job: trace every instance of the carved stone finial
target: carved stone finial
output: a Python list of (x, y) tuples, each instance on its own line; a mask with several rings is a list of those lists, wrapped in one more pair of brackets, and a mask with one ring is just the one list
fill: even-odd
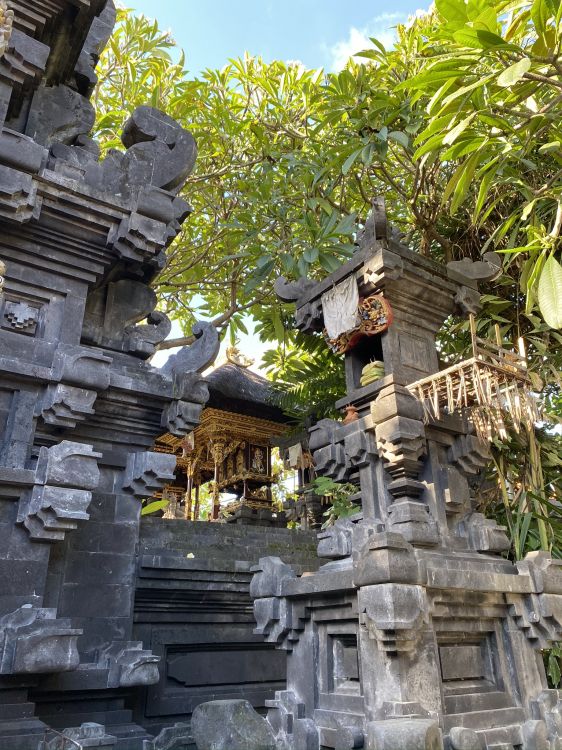
[(388, 224), (384, 197), (379, 196), (372, 199), (372, 208), (366, 221), (364, 229), (359, 240), (359, 244), (363, 247), (371, 244), (376, 240), (388, 238)]
[(242, 354), (237, 347), (231, 346), (226, 349), (226, 357), (229, 362), (238, 366), (242, 368), (247, 368), (254, 364), (255, 360)]
[(473, 261), (469, 258), (464, 258), (458, 261), (452, 261), (447, 264), (448, 271), (474, 281), (490, 281), (495, 279), (500, 275), (502, 268), (502, 263), (499, 254), (493, 252), (489, 252), (483, 255), (482, 260), (477, 261)]
[(313, 280), (303, 277), (294, 282), (289, 282), (284, 276), (280, 276), (275, 281), (274, 286), (274, 290), (278, 298), (285, 302), (296, 302), (308, 292), (315, 284)]
[(189, 346), (182, 347), (180, 351), (170, 357), (160, 370), (165, 374), (181, 374), (189, 371), (194, 372), (202, 372), (213, 362), (218, 354), (220, 343), (217, 329), (211, 323), (197, 321), (191, 330), (196, 339), (194, 343)]

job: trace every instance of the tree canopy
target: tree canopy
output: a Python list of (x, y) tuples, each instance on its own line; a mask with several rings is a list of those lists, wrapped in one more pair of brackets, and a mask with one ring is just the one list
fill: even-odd
[[(222, 68), (191, 76), (173, 40), (152, 21), (121, 10), (116, 30), (101, 60), (96, 92), (97, 134), (104, 149), (121, 147), (119, 137), (125, 117), (139, 104), (149, 103), (164, 110), (192, 132), (200, 149), (196, 167), (182, 192), (194, 209), (170, 251), (167, 265), (156, 284), (161, 307), (181, 323), (185, 336), (164, 343), (165, 347), (189, 342), (193, 318), (203, 315), (235, 339), (251, 315), (262, 339), (272, 344), (264, 359), (295, 404), (313, 404), (317, 414), (326, 414), (342, 387), (342, 367), (320, 340), (306, 339), (291, 331), (291, 311), (275, 301), (272, 288), (276, 275), (320, 277), (333, 270), (353, 252), (356, 233), (365, 220), (373, 196), (385, 195), (390, 220), (405, 236), (406, 244), (439, 261), (479, 257), (488, 250), (499, 251), (504, 259), (502, 276), (485, 290), (478, 328), (483, 337), (498, 323), (505, 341), (524, 336), (535, 386), (553, 420), (561, 419), (560, 374), (562, 367), (562, 268), (560, 261), (562, 218), (562, 53), (562, 6), (555, 0), (436, 0), (435, 9), (396, 28), (396, 46), (387, 50), (377, 40), (338, 73), (306, 69), (301, 65), (250, 57), (231, 60)], [(538, 522), (548, 516), (549, 545), (559, 536), (544, 507), (557, 494), (556, 479), (560, 470), (560, 438), (550, 429), (538, 430), (541, 451), (533, 453), (521, 434), (496, 450), (497, 499), (520, 549), (541, 544)], [(442, 331), (439, 350), (444, 361), (456, 361), (466, 353), (469, 343), (466, 321), (450, 319)]]

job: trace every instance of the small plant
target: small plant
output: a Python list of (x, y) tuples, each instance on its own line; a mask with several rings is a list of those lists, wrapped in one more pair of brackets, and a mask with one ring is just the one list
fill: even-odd
[(327, 517), (321, 528), (325, 528), (334, 524), (337, 519), (352, 515), (360, 510), (360, 506), (356, 505), (352, 502), (351, 497), (357, 493), (357, 487), (352, 483), (339, 483), (327, 477), (317, 477), (310, 485), (313, 491), (318, 495), (325, 497), (330, 504), (329, 509), (322, 514)]

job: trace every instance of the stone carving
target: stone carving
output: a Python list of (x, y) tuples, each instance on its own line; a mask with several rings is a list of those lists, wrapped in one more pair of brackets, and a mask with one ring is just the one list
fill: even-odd
[[(84, 328), (84, 337), (88, 342), (103, 344), (109, 348), (130, 353), (140, 358), (145, 359), (153, 355), (158, 344), (166, 338), (171, 329), (171, 323), (165, 314), (154, 310), (156, 303), (156, 296), (153, 290), (140, 282), (129, 279), (121, 279), (97, 290), (89, 300)], [(146, 319), (146, 324), (137, 324)]]
[(151, 107), (143, 106), (137, 108), (125, 124), (121, 140), (127, 149), (125, 153), (112, 151), (102, 163), (90, 165), (85, 174), (86, 182), (96, 188), (125, 195), (133, 189), (150, 185), (172, 191), (182, 185), (194, 166), (196, 155), (196, 146), (193, 137), (177, 123), (165, 114)]
[(481, 308), (480, 297), (479, 293), (477, 291), (466, 286), (462, 286), (455, 296), (455, 302), (457, 305), (461, 314), (477, 314)]
[(250, 588), (250, 595), (254, 598), (259, 598), (271, 596), (279, 596), (281, 593), (281, 588), (284, 581), (296, 577), (294, 570), (288, 565), (282, 562), (280, 558), (276, 557), (268, 557), (259, 559), (259, 564), (252, 569), (254, 573)]
[(98, 351), (81, 347), (59, 344), (56, 350), (53, 361), (53, 378), (58, 381), (63, 381), (68, 384), (78, 386), (95, 391), (102, 391), (108, 388), (110, 381), (110, 369), (111, 359)]
[(162, 417), (162, 425), (167, 431), (176, 436), (182, 436), (192, 431), (198, 423), (203, 407), (203, 403), (199, 404), (189, 401), (175, 400), (164, 411)]
[(39, 310), (21, 301), (15, 302), (7, 301), (4, 307), (4, 312), (5, 326), (25, 333), (33, 335), (36, 329), (39, 316)]
[(97, 81), (95, 70), (99, 58), (111, 35), (116, 18), (116, 11), (113, 1), (109, 0), (99, 15), (94, 18), (77, 62), (74, 72), (77, 88), (85, 96), (89, 96), (92, 92)]
[(80, 663), (76, 643), (83, 630), (72, 628), (68, 619), (57, 619), (55, 609), (37, 608), (30, 605), (24, 605), (17, 610), (0, 618), (0, 674), (5, 675), (28, 674), (73, 670)]
[(383, 650), (390, 654), (409, 652), (415, 649), (421, 634), (422, 625), (428, 621), (428, 606), (424, 589), (420, 586), (392, 583), (388, 583), (361, 588), (359, 602), (361, 612), (360, 621), (366, 628), (370, 638), (376, 639)]
[(453, 750), (486, 750), (484, 738), (472, 729), (464, 727), (457, 726), (451, 728), (450, 735), (450, 742)]
[(93, 406), (97, 396), (96, 392), (59, 383), (48, 385), (41, 406), (41, 417), (46, 423), (61, 427), (74, 428), (78, 422), (84, 420), (94, 413)]
[(73, 144), (79, 136), (89, 133), (95, 122), (95, 111), (93, 105), (79, 93), (65, 85), (49, 86), (42, 84), (35, 92), (30, 110), (26, 134), (31, 137), (38, 143), (47, 147), (56, 143)]
[(500, 553), (509, 550), (510, 544), (505, 528), (496, 524), (494, 520), (488, 519), (481, 513), (473, 513), (466, 521), (470, 545), (475, 550), (483, 552), (493, 552)]
[[(209, 392), (197, 369), (161, 372), (146, 362), (170, 331), (169, 318), (157, 310), (151, 285), (164, 260), (164, 253), (192, 209), (177, 193), (192, 168), (196, 152), (193, 136), (163, 113), (141, 106), (130, 118), (122, 134), (126, 152), (114, 151), (100, 162), (100, 150), (90, 133), (94, 111), (88, 97), (96, 80), (94, 67), (116, 17), (112, 0), (8, 0), (14, 18), (11, 33), (0, 1), (0, 107), (0, 257), (6, 261), (5, 295), (0, 312), (0, 498), (3, 546), (0, 550), (0, 674), (11, 676), (0, 685), (0, 745), (35, 750), (44, 736), (56, 744), (38, 714), (55, 727), (74, 726), (85, 712), (103, 729), (82, 726), (73, 736), (84, 747), (120, 745), (139, 750), (150, 734), (135, 723), (124, 701), (160, 678), (149, 644), (131, 640), (140, 507), (136, 499), (147, 497), (173, 479), (173, 457), (150, 452), (155, 439), (169, 427), (179, 434), (194, 428)], [(198, 342), (190, 356), (193, 360), (204, 342)], [(219, 339), (216, 330), (204, 340)]]
[(37, 188), (31, 176), (5, 166), (0, 166), (0, 217), (21, 223), (25, 223), (39, 216), (41, 209), (41, 201), (37, 199)]
[(354, 568), (354, 581), (357, 586), (363, 586), (389, 582), (391, 580), (402, 583), (417, 583), (421, 580), (413, 548), (404, 538), (401, 534), (382, 532), (370, 536), (357, 557)]
[(31, 489), (23, 493), (19, 504), (18, 521), (26, 527), (33, 539), (56, 541), (64, 539), (66, 532), (77, 528), (77, 521), (89, 519), (87, 509), (91, 501), (92, 494), (90, 490), (96, 487), (99, 480), (99, 472), (96, 459), (101, 458), (101, 453), (94, 452), (92, 446), (65, 440), (50, 448), (41, 448), (35, 472), (34, 484)]
[(148, 451), (129, 454), (123, 482), (123, 490), (132, 494), (139, 499), (151, 497), (157, 491), (161, 489), (174, 478), (174, 471), (176, 460), (175, 455)]
[(234, 748), (243, 748), (247, 750), (276, 750), (276, 742), (271, 728), (267, 722), (254, 710), (249, 702), (245, 700), (218, 700), (201, 704), (195, 709), (192, 719), (192, 730), (198, 750), (230, 750)]
[[(557, 750), (561, 744), (560, 739), (562, 735), (562, 702), (560, 690), (543, 690), (532, 703), (533, 716), (536, 721), (545, 722), (548, 739), (551, 740), (551, 747)], [(533, 745), (531, 744), (531, 750), (533, 750)], [(537, 744), (538, 748), (542, 747)]]
[(106, 733), (105, 726), (94, 722), (86, 722), (77, 727), (65, 728), (52, 739), (46, 742), (44, 746), (39, 750), (64, 750), (70, 746), (84, 748), (101, 748), (105, 750), (111, 750), (117, 742), (117, 737)]
[(39, 78), (44, 70), (49, 52), (49, 48), (45, 44), (33, 39), (18, 29), (12, 27), (5, 51), (0, 58), (0, 80), (21, 86)]
[(478, 474), (490, 459), (490, 450), (488, 445), (473, 435), (457, 435), (454, 441), (448, 452), (448, 458), (451, 463), (458, 466), (465, 474), (470, 475)]
[(163, 259), (159, 252), (165, 247), (167, 239), (167, 228), (164, 223), (138, 213), (134, 213), (123, 219), (121, 223), (110, 232), (108, 240), (122, 258), (138, 262), (154, 261), (157, 266), (162, 265)]
[(193, 741), (190, 724), (184, 723), (177, 723), (172, 726), (166, 727), (152, 740), (144, 740), (143, 746), (142, 750), (176, 750), (180, 750)]
[(101, 651), (99, 665), (109, 665), (109, 670), (107, 686), (111, 688), (120, 687), (129, 687), (137, 685), (149, 685), (157, 683), (159, 679), (158, 663), (161, 659), (148, 650), (143, 649), (142, 642), (113, 642)]
[(473, 261), (469, 258), (464, 258), (458, 261), (450, 261), (447, 265), (447, 269), (454, 274), (475, 281), (490, 281), (495, 279), (501, 274), (502, 264), (501, 258), (499, 254), (494, 252), (488, 252), (484, 254), (482, 261)]
[(285, 277), (281, 276), (276, 279), (274, 286), (274, 290), (277, 296), (282, 300), (286, 302), (295, 302), (306, 295), (307, 292), (314, 287), (315, 283), (313, 280), (303, 277), (294, 282), (289, 282)]
[(352, 552), (352, 534), (353, 536), (352, 521), (349, 519), (339, 519), (333, 526), (319, 532), (317, 553), (319, 557), (324, 558), (335, 559), (349, 557)]
[(195, 342), (189, 346), (184, 347), (177, 353), (169, 357), (166, 363), (162, 366), (161, 371), (166, 374), (181, 374), (185, 372), (201, 372), (205, 369), (216, 359), (220, 346), (218, 331), (210, 322), (198, 322), (192, 327), (192, 332), (195, 337)]
[(345, 479), (347, 471), (344, 447), (340, 444), (331, 444), (313, 452), (315, 465), (321, 474), (339, 482)]
[(371, 406), (371, 413), (375, 427), (375, 434), (379, 454), (391, 479), (387, 486), (395, 501), (388, 507), (390, 529), (400, 533), (409, 541), (428, 545), (437, 543), (439, 537), (436, 523), (425, 504), (417, 502), (424, 489), (418, 478), (423, 468), (422, 460), (426, 453), (425, 427), (421, 418), (420, 405), (416, 399), (408, 395), (406, 389), (395, 385), (384, 387)]
[(506, 597), (510, 606), (510, 612), (523, 632), (536, 649), (548, 649), (562, 637), (562, 604), (560, 596), (546, 593), (540, 594), (530, 594), (524, 597), (516, 597), (509, 593)]
[(406, 746), (410, 750), (442, 750), (443, 746), (442, 734), (436, 721), (429, 719), (409, 719), (407, 720), (391, 720), (371, 722), (367, 725), (367, 750), (405, 750)]
[(303, 629), (306, 616), (305, 607), (301, 604), (296, 604), (270, 597), (257, 599), (254, 605), (254, 615), (256, 622), (255, 633), (264, 637), (267, 642), (276, 644), (277, 647), (290, 651), (298, 641), (300, 633)]

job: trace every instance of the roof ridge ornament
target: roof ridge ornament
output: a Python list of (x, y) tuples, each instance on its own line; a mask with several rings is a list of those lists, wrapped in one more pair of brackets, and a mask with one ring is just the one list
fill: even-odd
[(241, 352), (237, 346), (229, 346), (226, 350), (226, 357), (227, 361), (239, 367), (246, 369), (255, 363), (255, 359), (248, 357)]

